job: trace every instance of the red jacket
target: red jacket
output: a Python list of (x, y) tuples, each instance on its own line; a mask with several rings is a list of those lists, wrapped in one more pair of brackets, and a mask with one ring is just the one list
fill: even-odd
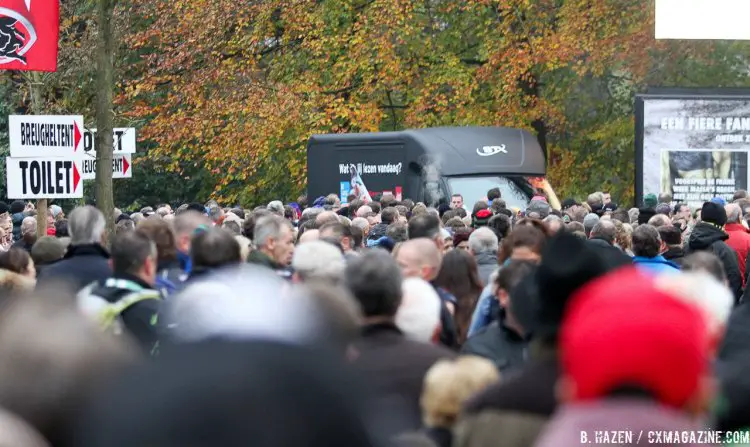
[(746, 229), (742, 224), (734, 223), (730, 223), (725, 226), (725, 230), (729, 237), (729, 239), (725, 242), (737, 253), (739, 266), (743, 279), (743, 285), (747, 283), (746, 271), (746, 267), (750, 250), (750, 230)]

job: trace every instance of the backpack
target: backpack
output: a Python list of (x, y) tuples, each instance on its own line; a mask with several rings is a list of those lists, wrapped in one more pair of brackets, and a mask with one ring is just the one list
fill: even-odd
[[(121, 295), (117, 301), (111, 302), (96, 294), (96, 290), (100, 285), (96, 282), (91, 284), (80, 291), (77, 296), (79, 309), (93, 321), (104, 331), (120, 336), (124, 330), (124, 324), (120, 315), (127, 309), (139, 302), (150, 299), (161, 299), (160, 291), (145, 289), (129, 281), (123, 280), (110, 279), (105, 282), (105, 287), (115, 287), (122, 291)], [(154, 315), (150, 324), (156, 325), (158, 316)]]

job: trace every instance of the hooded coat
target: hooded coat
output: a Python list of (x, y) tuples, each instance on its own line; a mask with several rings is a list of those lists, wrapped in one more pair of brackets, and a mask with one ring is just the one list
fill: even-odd
[(730, 289), (733, 293), (735, 298), (735, 302), (739, 302), (742, 295), (743, 278), (740, 269), (736, 252), (724, 242), (729, 239), (729, 235), (720, 228), (708, 223), (702, 222), (696, 225), (691, 234), (685, 251), (686, 256), (697, 251), (709, 251), (716, 255), (721, 261), (728, 279)]

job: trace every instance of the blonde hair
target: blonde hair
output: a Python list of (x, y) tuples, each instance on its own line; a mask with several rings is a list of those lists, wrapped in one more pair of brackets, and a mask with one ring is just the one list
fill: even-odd
[(462, 407), (470, 397), (486, 388), (500, 379), (500, 374), (492, 362), (481, 357), (473, 356), (462, 356), (454, 360), (440, 360), (432, 366), (425, 376), (421, 404), (424, 426), (448, 428), (452, 427), (456, 421)]
[(248, 257), (251, 250), (251, 241), (247, 237), (240, 235), (235, 235), (235, 240), (239, 243), (240, 247), (241, 257), (244, 261)]

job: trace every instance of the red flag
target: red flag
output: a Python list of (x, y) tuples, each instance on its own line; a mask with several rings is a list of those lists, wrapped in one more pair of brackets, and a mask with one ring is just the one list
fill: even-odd
[(0, 0), (0, 70), (56, 71), (59, 23), (59, 0)]

